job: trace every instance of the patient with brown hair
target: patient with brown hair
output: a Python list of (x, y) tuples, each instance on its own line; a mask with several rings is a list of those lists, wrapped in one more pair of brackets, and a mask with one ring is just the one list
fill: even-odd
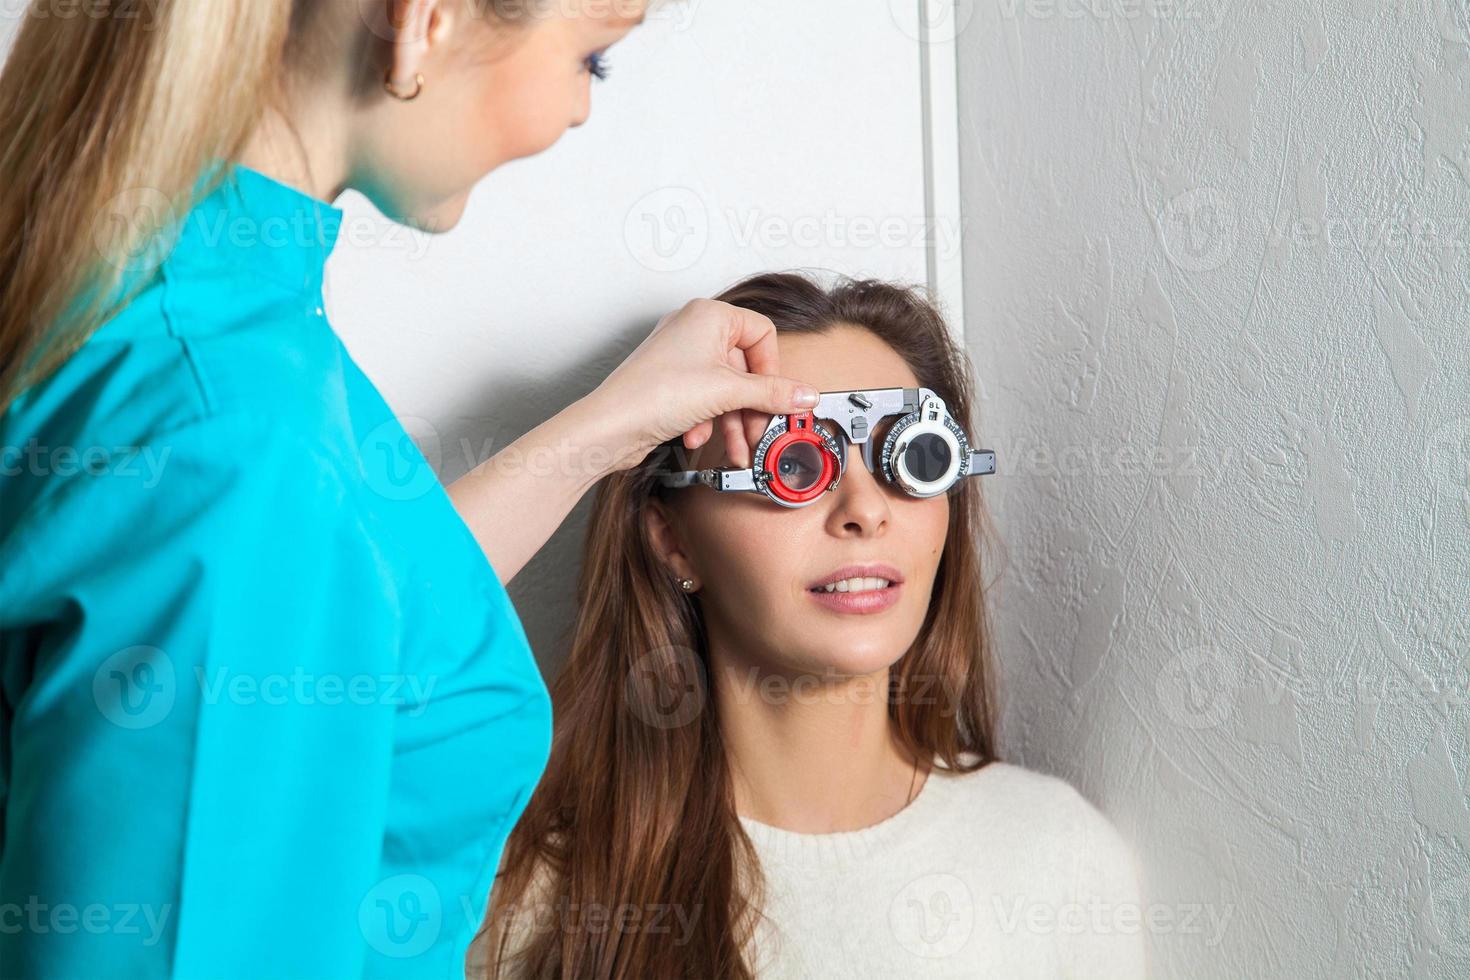
[(507, 845), (485, 926), (470, 953), (472, 977), (561, 978), (1073, 977), (1132, 980), (1146, 975), (1138, 874), (1132, 851), (1105, 817), (1065, 781), (998, 759), (993, 648), (985, 604), (994, 535), (982, 491), (996, 458), (977, 444), (970, 366), (937, 310), (920, 291), (883, 282), (842, 280), (830, 285), (796, 274), (762, 274), (737, 284), (716, 298), (769, 316), (779, 332), (782, 371), (820, 384), (823, 403), (809, 415), (777, 417), (751, 452), (728, 450), (718, 434), (692, 452), (674, 443), (600, 485), (590, 521), (570, 656), (553, 686), (555, 736), (547, 772)]

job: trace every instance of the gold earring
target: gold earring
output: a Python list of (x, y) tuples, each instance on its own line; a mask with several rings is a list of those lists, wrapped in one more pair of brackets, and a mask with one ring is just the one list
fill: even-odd
[(421, 94), (425, 84), (424, 76), (420, 73), (414, 75), (416, 87), (410, 95), (404, 95), (396, 88), (393, 78), (391, 66), (385, 75), (384, 88), (394, 98), (402, 102), (411, 102)]

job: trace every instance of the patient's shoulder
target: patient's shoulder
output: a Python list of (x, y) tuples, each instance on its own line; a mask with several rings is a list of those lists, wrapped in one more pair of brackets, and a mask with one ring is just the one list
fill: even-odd
[[(554, 894), (555, 880), (549, 865), (542, 861), (537, 864), (526, 892), (519, 900), (507, 905), (492, 905), (471, 943), (466, 956), (466, 975), (469, 980), (484, 980), (491, 975), (490, 968), (497, 955), (502, 965), (501, 978), (508, 980), (530, 975), (522, 963), (524, 953), (538, 934), (548, 928), (555, 912), (556, 898)], [(496, 888), (500, 886), (501, 877), (497, 875)]]
[(985, 838), (1004, 849), (1004, 845), (1074, 849), (1083, 846), (1106, 846), (1118, 843), (1118, 836), (1105, 814), (1068, 781), (1060, 777), (996, 759), (971, 772), (934, 771), (929, 778), (942, 780), (938, 785), (947, 817), (971, 828), (984, 828)]

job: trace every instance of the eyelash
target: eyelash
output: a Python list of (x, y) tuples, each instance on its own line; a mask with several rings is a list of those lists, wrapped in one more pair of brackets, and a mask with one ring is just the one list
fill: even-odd
[(600, 81), (606, 79), (610, 72), (610, 66), (604, 53), (594, 52), (584, 60), (584, 68), (595, 78)]

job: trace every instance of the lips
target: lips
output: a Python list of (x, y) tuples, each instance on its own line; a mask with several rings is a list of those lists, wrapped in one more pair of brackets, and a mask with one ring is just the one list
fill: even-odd
[(834, 571), (808, 587), (807, 592), (816, 603), (824, 608), (837, 613), (862, 615), (880, 612), (891, 607), (898, 601), (902, 587), (902, 575), (891, 565), (876, 563), (845, 566)]
[(852, 580), (873, 579), (883, 580), (884, 584), (902, 584), (903, 577), (894, 566), (882, 563), (863, 563), (843, 566), (818, 580), (809, 584), (808, 590), (827, 590), (827, 587)]

